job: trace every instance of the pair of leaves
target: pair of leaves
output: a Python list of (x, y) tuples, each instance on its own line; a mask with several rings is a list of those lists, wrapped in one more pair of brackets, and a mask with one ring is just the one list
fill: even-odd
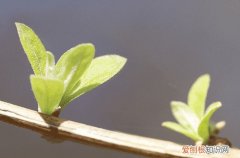
[(102, 84), (107, 81), (119, 72), (122, 68), (126, 62), (126, 59), (120, 56), (116, 55), (104, 55), (106, 56), (102, 56), (94, 58), (91, 63), (89, 67), (86, 72), (82, 75), (81, 80), (78, 81), (68, 94), (66, 98), (59, 104), (64, 106), (74, 99), (82, 95), (87, 92), (88, 92)]
[(189, 91), (188, 98), (188, 105), (182, 102), (176, 101), (171, 102), (171, 106), (172, 112), (175, 118), (178, 122), (179, 124), (172, 122), (163, 122), (163, 126), (173, 130), (182, 134), (192, 139), (197, 142), (197, 141), (206, 142), (211, 134), (212, 134), (210, 130), (210, 120), (215, 111), (221, 107), (221, 102), (218, 102), (212, 103), (207, 109), (205, 113), (205, 104), (208, 91), (210, 83), (210, 76), (207, 74), (201, 76), (196, 80), (192, 86)]
[(16, 23), (16, 25), (21, 43), (31, 65), (35, 75), (31, 75), (30, 77), (32, 89), (41, 111), (46, 114), (52, 114), (58, 107), (62, 108), (66, 106), (69, 102), (81, 95), (93, 89), (102, 84), (111, 78), (120, 71), (126, 62), (126, 58), (116, 55), (107, 55), (95, 58), (94, 59), (95, 52), (95, 48), (93, 44), (89, 43), (84, 44), (80, 44), (70, 49), (64, 53), (56, 64), (54, 56), (51, 52), (47, 51), (41, 41), (31, 28), (25, 25), (20, 23)]

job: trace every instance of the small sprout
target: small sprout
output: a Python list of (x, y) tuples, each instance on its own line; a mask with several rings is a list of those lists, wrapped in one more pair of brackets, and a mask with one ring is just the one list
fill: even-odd
[(74, 99), (95, 88), (102, 84), (111, 78), (115, 75), (122, 69), (125, 64), (127, 59), (123, 57), (116, 55), (106, 55), (94, 58), (95, 53), (95, 49), (94, 45), (90, 43), (80, 44), (70, 49), (63, 54), (55, 65), (55, 57), (51, 52), (47, 51), (41, 41), (31, 28), (21, 23), (16, 23), (16, 25), (21, 44), (26, 54), (34, 72), (34, 75), (30, 75), (31, 86), (39, 107), (39, 111), (43, 113), (51, 115), (56, 111), (63, 108), (70, 102)]
[(171, 104), (171, 109), (174, 116), (178, 123), (172, 122), (163, 122), (162, 125), (163, 126), (182, 134), (190, 138), (196, 142), (197, 143), (206, 143), (211, 135), (214, 135), (216, 132), (216, 130), (219, 130), (224, 127), (225, 123), (223, 122), (215, 124), (211, 123), (210, 124), (210, 120), (215, 111), (221, 107), (221, 102), (216, 102), (212, 103), (205, 111), (205, 104), (209, 86), (210, 84), (210, 75), (206, 74), (201, 76), (195, 81), (190, 89), (188, 96), (188, 103), (186, 104), (182, 102), (176, 101), (172, 101)]

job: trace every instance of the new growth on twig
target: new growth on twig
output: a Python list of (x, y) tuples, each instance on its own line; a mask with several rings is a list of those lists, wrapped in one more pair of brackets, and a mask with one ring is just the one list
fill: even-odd
[(94, 58), (95, 52), (95, 48), (93, 44), (89, 43), (80, 44), (70, 49), (63, 54), (56, 64), (54, 56), (50, 51), (47, 51), (41, 41), (31, 28), (21, 23), (16, 23), (18, 33), (21, 43), (35, 74), (30, 76), (31, 86), (39, 107), (39, 112), (50, 115), (54, 113), (59, 113), (61, 109), (65, 108), (68, 103), (87, 92), (88, 92), (102, 84), (111, 78), (119, 72), (123, 67), (126, 63), (127, 59), (118, 55), (106, 55)]
[(216, 102), (212, 103), (205, 111), (205, 104), (208, 91), (210, 83), (210, 75), (206, 74), (201, 76), (193, 83), (193, 84), (189, 91), (187, 104), (183, 102), (177, 101), (172, 101), (171, 104), (171, 109), (173, 114), (175, 118), (178, 122), (180, 124), (178, 124), (174, 122), (163, 122), (162, 125), (163, 126), (182, 134), (190, 138), (196, 142), (198, 144), (204, 144), (208, 142), (211, 136), (215, 135), (221, 129), (225, 126), (225, 122), (220, 122), (216, 124), (212, 123), (211, 120), (212, 115), (222, 106), (221, 102)]

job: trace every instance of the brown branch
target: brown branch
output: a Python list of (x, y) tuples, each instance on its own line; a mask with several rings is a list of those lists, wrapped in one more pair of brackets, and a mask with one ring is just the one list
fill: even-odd
[(226, 154), (208, 155), (203, 154), (193, 155), (187, 154), (183, 154), (182, 150), (182, 146), (172, 142), (133, 135), (107, 130), (63, 119), (38, 113), (38, 112), (8, 103), (0, 101), (0, 119), (1, 121), (32, 130), (45, 135), (49, 135), (58, 139), (63, 140), (69, 140), (82, 143), (85, 142), (85, 143), (97, 145), (120, 150), (141, 155), (152, 157), (173, 158), (181, 157), (202, 158), (211, 158), (215, 157), (228, 158), (226, 157), (237, 158), (240, 154), (240, 150), (231, 148), (230, 153)]

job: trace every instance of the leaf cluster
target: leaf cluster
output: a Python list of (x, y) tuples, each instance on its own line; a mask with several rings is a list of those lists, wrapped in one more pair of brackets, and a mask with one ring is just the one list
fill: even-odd
[(215, 125), (213, 125), (210, 121), (211, 118), (215, 111), (221, 107), (221, 102), (216, 102), (212, 103), (205, 111), (205, 104), (208, 91), (210, 83), (210, 76), (207, 74), (200, 76), (193, 84), (189, 91), (187, 104), (183, 102), (177, 101), (172, 101), (171, 104), (171, 109), (174, 116), (178, 123), (167, 121), (169, 122), (163, 122), (162, 125), (163, 126), (182, 134), (190, 138), (196, 142), (200, 142), (205, 143), (213, 133), (214, 131)]
[(34, 74), (30, 76), (31, 86), (41, 112), (47, 114), (51, 114), (59, 108), (63, 108), (70, 102), (74, 99), (95, 88), (102, 84), (111, 78), (115, 75), (122, 69), (125, 64), (127, 59), (118, 55), (106, 55), (94, 58), (95, 54), (95, 48), (93, 44), (89, 43), (80, 44), (68, 50), (61, 56), (59, 60), (55, 64), (55, 58), (53, 54), (49, 51), (47, 51), (45, 47), (39, 38), (33, 30), (29, 27), (24, 24), (20, 23), (16, 23), (16, 25), (20, 41), (29, 61), (34, 72)]

